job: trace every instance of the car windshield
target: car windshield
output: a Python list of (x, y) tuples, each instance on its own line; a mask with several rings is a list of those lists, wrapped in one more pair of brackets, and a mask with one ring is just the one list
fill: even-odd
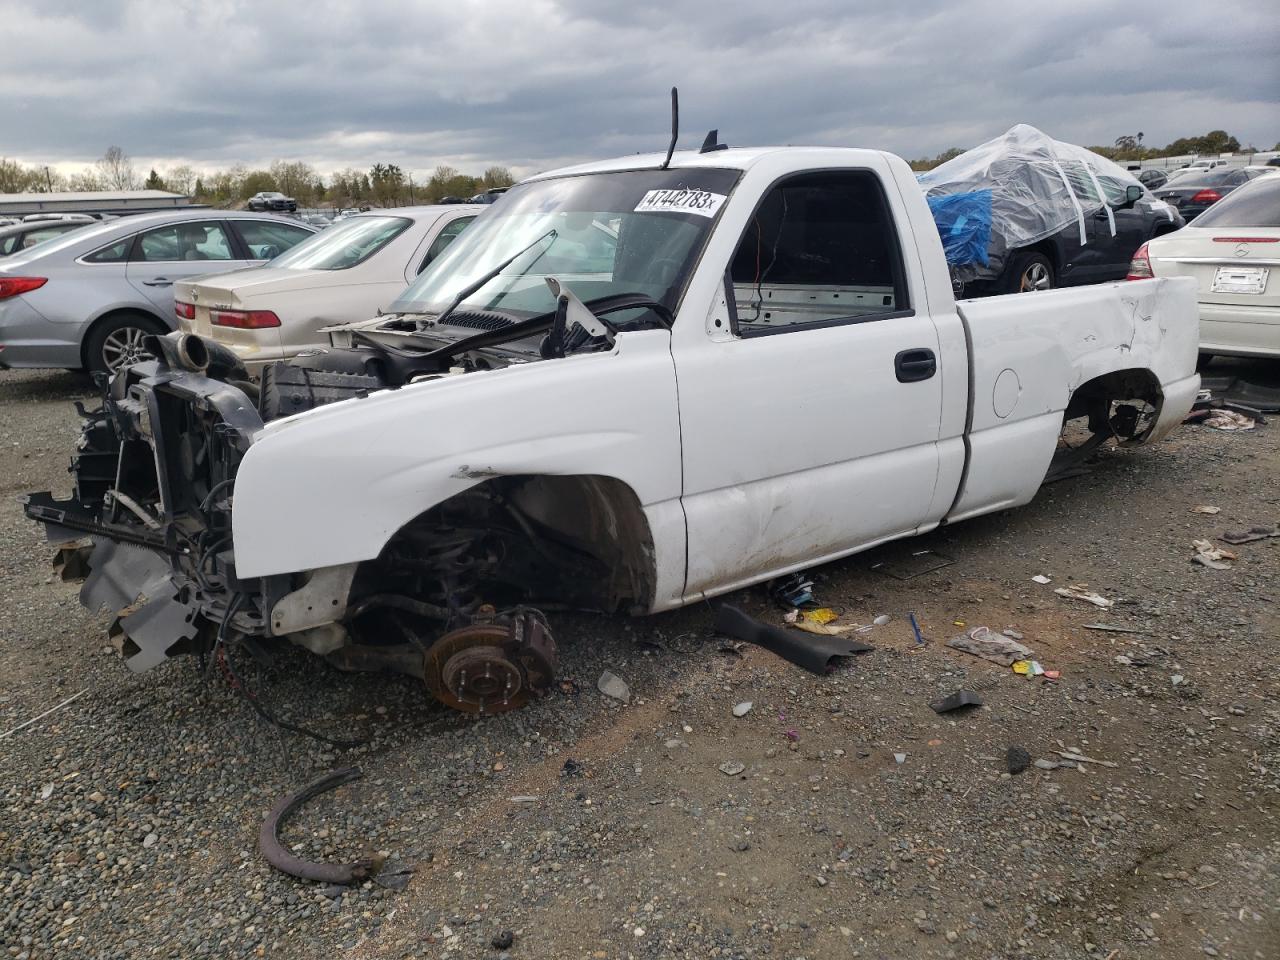
[(1194, 221), (1194, 227), (1280, 227), (1280, 176), (1256, 180), (1251, 184), (1234, 191), (1211, 207)]
[(352, 217), (305, 240), (271, 261), (271, 268), (326, 270), (348, 269), (369, 259), (412, 224), (406, 217)]
[[(390, 306), (391, 312), (439, 314), (462, 292), (511, 259), (509, 264), (460, 303), (459, 310), (497, 311), (521, 319), (554, 311), (557, 301), (544, 280), (554, 276), (585, 302), (617, 294), (643, 294), (674, 311), (721, 207), (741, 174), (733, 169), (666, 170), (652, 169), (570, 176), (527, 183), (514, 187), (484, 213)], [(613, 315), (614, 323), (627, 323), (648, 311)]]

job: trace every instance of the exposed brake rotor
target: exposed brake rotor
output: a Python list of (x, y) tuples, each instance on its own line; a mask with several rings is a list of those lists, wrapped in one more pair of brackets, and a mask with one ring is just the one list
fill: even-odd
[(553, 681), (556, 655), (555, 644), (542, 616), (526, 608), (509, 619), (474, 623), (443, 635), (424, 654), (424, 678), (429, 691), (443, 703), (461, 711), (478, 714), (497, 714), (524, 706), (532, 695), (546, 691)]

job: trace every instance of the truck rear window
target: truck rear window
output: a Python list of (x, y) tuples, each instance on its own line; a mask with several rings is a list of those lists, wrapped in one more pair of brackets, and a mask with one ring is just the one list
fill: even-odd
[(738, 247), (731, 266), (740, 333), (749, 333), (871, 318), (907, 309), (900, 251), (889, 210), (878, 178), (870, 171), (841, 171), (798, 175), (775, 185), (759, 206)]

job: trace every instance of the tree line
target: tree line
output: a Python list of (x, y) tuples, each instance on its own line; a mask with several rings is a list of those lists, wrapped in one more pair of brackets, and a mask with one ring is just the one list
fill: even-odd
[[(1143, 146), (1144, 136), (1142, 132), (1118, 137), (1113, 146), (1088, 146), (1090, 151), (1118, 162), (1147, 160), (1161, 157), (1190, 155), (1215, 156), (1221, 153), (1258, 152), (1258, 148), (1251, 146), (1242, 148), (1238, 139), (1223, 130), (1215, 130), (1201, 136), (1179, 138), (1162, 147)], [(911, 168), (917, 172), (930, 170), (959, 155), (965, 151), (953, 147), (935, 156), (909, 160)], [(1280, 142), (1272, 149), (1280, 152)]]
[(509, 186), (515, 181), (507, 167), (491, 166), (478, 176), (466, 174), (446, 165), (437, 166), (426, 182), (417, 182), (397, 164), (375, 163), (369, 170), (342, 169), (325, 178), (306, 162), (278, 160), (266, 168), (253, 169), (240, 164), (221, 170), (203, 171), (181, 164), (161, 171), (152, 169), (142, 178), (123, 149), (112, 145), (97, 162), (68, 176), (45, 166), (29, 166), (0, 157), (0, 193), (157, 189), (186, 195), (199, 202), (220, 205), (237, 204), (262, 191), (278, 191), (296, 199), (300, 207), (397, 206), (432, 203), (448, 198), (465, 199), (492, 188)]

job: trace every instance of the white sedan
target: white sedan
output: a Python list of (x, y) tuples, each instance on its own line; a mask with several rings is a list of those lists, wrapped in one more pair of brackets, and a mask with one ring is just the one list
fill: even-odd
[(175, 308), (180, 329), (214, 339), (235, 351), (254, 373), (269, 363), (291, 357), (306, 349), (328, 346), (326, 337), (316, 332), (324, 326), (367, 319), (394, 299), (487, 206), (457, 204), (402, 208), (364, 213), (349, 217), (287, 251), (264, 266), (203, 277), (197, 280), (175, 284)]
[(1190, 276), (1199, 282), (1201, 355), (1206, 359), (1215, 355), (1280, 358), (1280, 175), (1266, 175), (1234, 191), (1181, 230), (1150, 240), (1136, 252), (1127, 278)]

